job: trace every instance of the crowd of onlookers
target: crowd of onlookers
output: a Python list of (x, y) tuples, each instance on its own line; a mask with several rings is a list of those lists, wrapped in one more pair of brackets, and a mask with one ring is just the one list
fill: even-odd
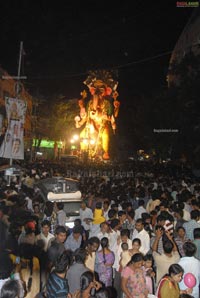
[[(0, 298), (24, 298), (46, 297), (71, 298), (145, 298), (154, 295), (160, 298), (199, 297), (200, 265), (200, 179), (181, 168), (158, 166), (149, 164), (103, 165), (64, 165), (39, 162), (34, 164), (24, 164), (22, 168), (23, 173), (20, 177), (13, 177), (8, 186), (8, 182), (2, 174), (1, 178), (0, 197)], [(44, 200), (34, 183), (51, 176), (65, 176), (78, 179), (83, 201), (80, 204), (80, 218), (76, 219), (72, 228), (66, 227), (66, 215), (62, 202), (53, 203)]]

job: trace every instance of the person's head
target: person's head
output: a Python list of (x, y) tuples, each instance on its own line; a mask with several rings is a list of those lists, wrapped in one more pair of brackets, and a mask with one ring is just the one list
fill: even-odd
[(131, 211), (127, 212), (127, 218), (129, 222), (132, 222), (134, 219), (135, 215), (135, 211), (133, 210), (129, 210)]
[(113, 219), (116, 218), (117, 214), (117, 211), (113, 209), (110, 209), (108, 212), (108, 217), (109, 219)]
[(180, 238), (184, 238), (186, 233), (185, 230), (185, 228), (183, 227), (178, 227), (177, 230), (177, 234)]
[(101, 203), (100, 201), (96, 203), (96, 209), (102, 209), (102, 201)]
[(138, 201), (138, 205), (139, 207), (144, 206), (145, 203), (143, 199), (141, 199)]
[(13, 139), (12, 144), (12, 152), (17, 153), (18, 153), (20, 149), (20, 145), (21, 143), (20, 139)]
[(10, 142), (11, 138), (11, 134), (9, 133), (7, 133), (6, 136), (6, 142)]
[(130, 231), (127, 229), (122, 229), (120, 232), (121, 241), (123, 242), (127, 242), (129, 238), (130, 234)]
[(59, 225), (59, 226), (56, 227), (55, 232), (56, 240), (60, 243), (64, 243), (64, 242), (66, 239), (67, 234), (66, 230), (64, 226)]
[(195, 219), (194, 220), (198, 221), (198, 220), (200, 216), (200, 211), (198, 210), (192, 210), (190, 213), (191, 219)]
[(195, 255), (197, 248), (195, 244), (189, 241), (188, 241), (184, 243), (183, 246), (183, 250), (185, 254), (186, 257), (191, 257)]
[(138, 238), (136, 238), (132, 240), (132, 249), (136, 251), (140, 251), (139, 250), (141, 246), (141, 240)]
[(182, 278), (184, 273), (184, 269), (178, 264), (173, 264), (169, 266), (168, 272), (169, 276), (176, 282), (178, 283), (180, 282)]
[(81, 226), (81, 220), (82, 219), (78, 218), (74, 220), (74, 226)]
[(87, 247), (90, 252), (96, 252), (98, 249), (100, 244), (100, 240), (96, 237), (95, 236), (90, 238), (89, 238), (87, 243)]
[(106, 210), (109, 208), (110, 202), (108, 200), (104, 200), (103, 205), (103, 209)]
[(169, 254), (171, 254), (173, 249), (173, 243), (169, 240), (167, 240), (163, 242), (163, 247), (164, 253)]
[(51, 224), (50, 221), (46, 220), (44, 220), (43, 222), (42, 220), (41, 226), (41, 230), (44, 235), (48, 235), (48, 232), (49, 234)]
[(193, 231), (194, 240), (195, 239), (200, 239), (200, 228), (195, 228)]
[(85, 249), (83, 248), (80, 248), (76, 249), (73, 255), (74, 257), (75, 262), (84, 264), (86, 259), (87, 253)]
[(140, 218), (138, 219), (137, 220), (135, 224), (135, 229), (139, 232), (141, 232), (144, 228), (144, 224), (142, 219)]
[(85, 210), (87, 206), (86, 202), (84, 201), (82, 201), (80, 206), (82, 210)]
[(118, 230), (120, 227), (120, 223), (119, 219), (116, 218), (116, 219), (111, 220), (110, 225), (111, 229), (116, 230)]
[(128, 243), (122, 243), (121, 245), (122, 251), (128, 251), (129, 250)]
[(71, 263), (71, 259), (69, 254), (68, 251), (64, 251), (60, 256), (59, 255), (55, 262), (55, 272), (58, 273), (65, 273), (67, 270)]
[(130, 261), (127, 265), (129, 266), (130, 265), (134, 266), (135, 269), (141, 268), (143, 264), (143, 255), (141, 253), (137, 253), (135, 254), (131, 257), (131, 260)]
[(82, 230), (80, 226), (74, 226), (72, 231), (73, 233), (73, 238), (76, 240), (78, 240), (81, 234)]
[(102, 249), (107, 248), (108, 248), (109, 244), (109, 241), (107, 237), (103, 237), (100, 242)]
[(109, 224), (106, 222), (104, 222), (100, 224), (100, 228), (102, 233), (108, 233), (109, 231)]
[(58, 210), (58, 211), (63, 210), (64, 206), (64, 203), (62, 202), (58, 202), (57, 201), (56, 206)]
[(153, 255), (151, 254), (146, 254), (144, 257), (144, 267), (147, 268), (152, 268), (153, 264)]
[(118, 211), (118, 217), (121, 222), (125, 221), (126, 217), (126, 212), (122, 210)]
[(82, 292), (88, 288), (91, 282), (92, 283), (94, 280), (94, 273), (90, 271), (87, 271), (83, 273), (80, 278), (80, 286), (81, 292)]
[(19, 298), (20, 296), (20, 288), (19, 281), (17, 280), (10, 280), (6, 281), (3, 285), (1, 289), (1, 293), (0, 297), (3, 298)]

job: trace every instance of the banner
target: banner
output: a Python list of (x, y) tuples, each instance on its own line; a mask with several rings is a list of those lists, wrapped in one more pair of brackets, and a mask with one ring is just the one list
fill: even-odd
[(24, 127), (27, 104), (25, 101), (19, 99), (6, 97), (5, 100), (5, 104), (8, 122), (8, 125), (4, 139), (0, 149), (0, 157), (2, 157), (12, 159), (24, 159)]

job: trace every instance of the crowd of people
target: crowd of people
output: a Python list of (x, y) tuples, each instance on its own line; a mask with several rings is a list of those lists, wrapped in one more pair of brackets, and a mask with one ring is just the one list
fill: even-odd
[[(41, 162), (36, 164), (23, 165), (23, 175), (20, 182), (16, 177), (8, 186), (4, 176), (0, 177), (1, 181), (0, 198), (0, 298), (12, 297), (27, 298), (43, 297), (52, 298), (56, 297), (61, 298), (145, 298), (150, 297), (169, 298), (199, 298), (200, 264), (200, 182), (198, 178), (189, 173), (179, 170), (169, 169), (141, 164), (133, 167), (129, 165), (118, 166), (110, 165), (97, 166), (87, 165), (71, 165), (66, 168), (61, 165)], [(75, 220), (73, 228), (67, 227), (65, 223), (66, 215), (64, 211), (62, 202), (55, 203), (44, 201), (34, 184), (39, 180), (59, 175), (77, 179), (82, 195), (82, 201), (80, 205), (80, 218)]]

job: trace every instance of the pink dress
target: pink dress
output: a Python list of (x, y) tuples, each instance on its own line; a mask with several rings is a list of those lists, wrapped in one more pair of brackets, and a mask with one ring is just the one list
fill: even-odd
[[(131, 294), (131, 298), (146, 298), (147, 296), (145, 293), (147, 289), (147, 286), (145, 280), (145, 272), (141, 269), (136, 271), (132, 270), (129, 266), (126, 266), (122, 271), (121, 276), (127, 279), (128, 279), (127, 286), (128, 289)], [(125, 298), (127, 297), (126, 295)]]

